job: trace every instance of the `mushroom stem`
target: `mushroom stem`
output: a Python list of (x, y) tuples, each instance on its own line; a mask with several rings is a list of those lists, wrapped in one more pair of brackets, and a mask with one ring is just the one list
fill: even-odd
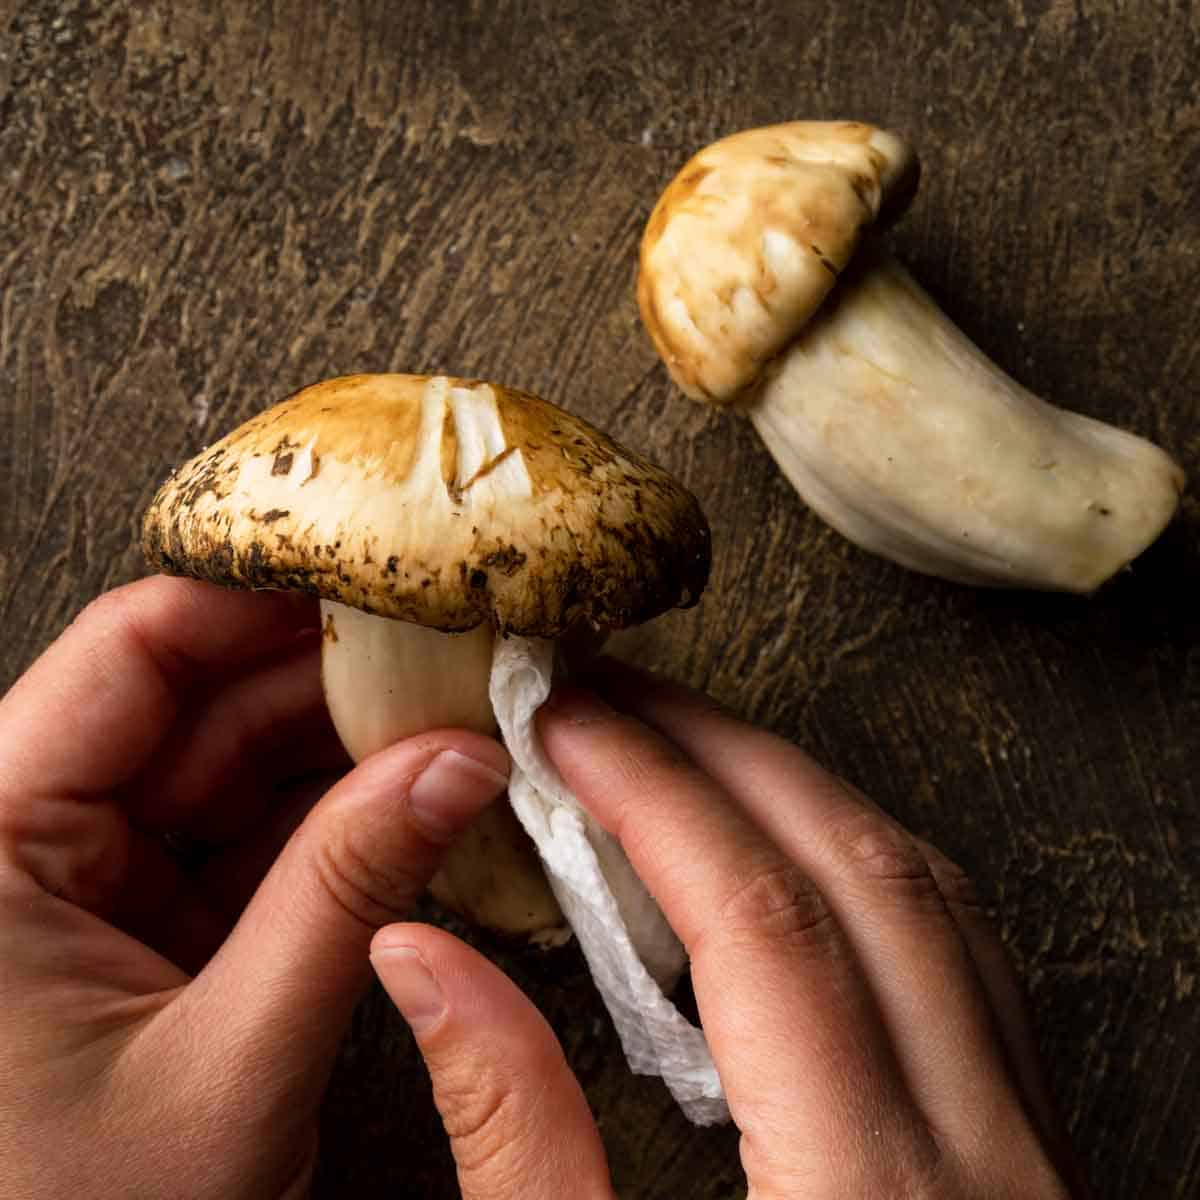
[(464, 728), (491, 735), (497, 731), (488, 693), (494, 635), (486, 623), (464, 633), (445, 633), (406, 621), (384, 618), (329, 600), (320, 601), (323, 629), (322, 676), (328, 707), (336, 729), (349, 754), (356, 762), (402, 739), (433, 728)]
[[(487, 623), (463, 633), (444, 633), (409, 622), (379, 617), (332, 601), (322, 600), (322, 675), (327, 705), (340, 739), (356, 762), (404, 738), (435, 728), (465, 728), (494, 736), (497, 728), (488, 694), (495, 634)], [(537, 853), (507, 802), (491, 805), (450, 851), (430, 890), (439, 902), (479, 924), (504, 934), (525, 935), (541, 943), (561, 940), (565, 921), (543, 872)]]
[(767, 369), (749, 404), (749, 416), (784, 472), (811, 508), (852, 541), (914, 570), (965, 583), (1091, 592), (1156, 539), (1177, 508), (1184, 475), (1170, 457), (1148, 441), (1090, 418), (1056, 408), (1034, 396), (998, 368), (963, 335), (894, 258), (878, 251), (845, 276), (807, 327)]

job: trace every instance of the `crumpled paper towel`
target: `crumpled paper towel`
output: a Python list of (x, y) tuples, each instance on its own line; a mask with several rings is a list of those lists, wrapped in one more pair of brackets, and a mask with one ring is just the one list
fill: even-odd
[(517, 816), (539, 850), (552, 887), (585, 955), (593, 978), (618, 1031), (629, 1066), (637, 1074), (660, 1075), (690, 1121), (700, 1126), (728, 1121), (730, 1113), (703, 1033), (684, 1018), (664, 993), (678, 980), (686, 961), (685, 951), (615, 840), (585, 813), (543, 751), (534, 726), (534, 715), (550, 693), (554, 671), (554, 647), (550, 641), (509, 636), (497, 639), (490, 684), (491, 703), (514, 764), (508, 794)]

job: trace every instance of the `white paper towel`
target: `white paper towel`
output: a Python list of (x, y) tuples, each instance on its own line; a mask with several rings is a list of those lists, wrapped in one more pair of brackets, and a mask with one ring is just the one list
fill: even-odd
[(583, 951), (594, 980), (614, 1022), (630, 1067), (637, 1074), (660, 1075), (688, 1118), (698, 1126), (728, 1121), (729, 1110), (703, 1033), (685, 1019), (667, 997), (687, 961), (683, 948), (616, 842), (584, 812), (542, 750), (533, 717), (550, 692), (555, 667), (552, 642), (508, 636), (497, 639), (490, 686), (493, 708), (514, 764), (509, 789), (511, 805), (540, 852), (551, 885)]

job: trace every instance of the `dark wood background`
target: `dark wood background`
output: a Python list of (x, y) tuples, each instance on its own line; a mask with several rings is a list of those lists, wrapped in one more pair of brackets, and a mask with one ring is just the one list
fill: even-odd
[[(853, 549), (804, 511), (743, 419), (710, 414), (674, 392), (639, 327), (632, 289), (639, 232), (659, 190), (694, 148), (741, 127), (798, 117), (856, 117), (907, 132), (924, 159), (924, 186), (894, 242), (921, 279), (992, 357), (1044, 396), (1158, 439), (1195, 475), (1199, 464), (1197, 286), (1200, 264), (1200, 9), (1185, 0), (1061, 0), (678, 3), (210, 0), (191, 2), (0, 0), (0, 680), (6, 685), (91, 596), (142, 571), (134, 541), (139, 514), (166, 469), (259, 408), (316, 379), (355, 370), (445, 370), (523, 386), (582, 414), (675, 471), (701, 497), (715, 528), (715, 571), (704, 603), (628, 638), (652, 661), (807, 747), (964, 863), (983, 887), (1026, 981), (1053, 1083), (1101, 1197), (1200, 1195), (1200, 822), (1195, 785), (1200, 688), (1196, 501), (1135, 568), (1092, 599), (977, 592), (913, 576)], [(513, 953), (492, 948), (553, 1020), (600, 1119), (621, 1195), (730, 1197), (742, 1191), (734, 1131), (692, 1131), (656, 1082), (630, 1078), (575, 951)], [(327, 1105), (319, 1195), (456, 1195), (424, 1075), (404, 1028), (377, 994), (364, 1003)]]

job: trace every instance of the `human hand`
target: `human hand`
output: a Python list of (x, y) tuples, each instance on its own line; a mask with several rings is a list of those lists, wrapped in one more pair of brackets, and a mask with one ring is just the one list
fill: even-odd
[[(785, 741), (722, 714), (701, 696), (607, 662), (590, 679), (604, 695), (569, 687), (556, 692), (538, 717), (545, 748), (580, 801), (620, 842), (688, 949), (700, 1014), (740, 1136), (750, 1197), (1043, 1200), (1081, 1194), (1043, 1082), (1014, 975), (963, 874), (934, 848), (912, 837), (878, 807)], [(444, 932), (399, 924), (377, 933), (371, 954), (380, 978), (413, 1025), (452, 1144), (465, 1200), (552, 1200), (613, 1195), (596, 1127), (549, 1027), (498, 970)]]
[[(341, 1036), (370, 973), (368, 947), (374, 930), (403, 915), (435, 871), (446, 845), (506, 784), (508, 757), (491, 739), (463, 732), (429, 732), (377, 754), (341, 779), (318, 803), (311, 773), (348, 767), (321, 700), (317, 607), (278, 595), (234, 593), (191, 581), (155, 578), (119, 589), (94, 602), (0, 702), (0, 1176), (5, 1200), (270, 1198), (303, 1196), (313, 1167), (317, 1110)], [(217, 847), (186, 870), (163, 843), (168, 832)]]

